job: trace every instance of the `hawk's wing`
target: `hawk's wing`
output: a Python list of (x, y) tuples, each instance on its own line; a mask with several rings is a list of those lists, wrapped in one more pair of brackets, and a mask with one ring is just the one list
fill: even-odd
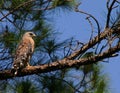
[(29, 65), (30, 58), (33, 52), (34, 48), (34, 40), (31, 38), (35, 36), (35, 34), (31, 32), (26, 32), (23, 36), (21, 41), (17, 49), (16, 48), (16, 52), (13, 64), (13, 69), (15, 76), (18, 72), (19, 70), (20, 72), (20, 69), (25, 67)]
[(13, 64), (13, 68), (18, 69), (22, 68), (27, 66), (30, 59), (30, 57), (33, 51), (32, 52), (33, 48), (32, 50), (32, 45), (30, 41), (28, 40), (23, 40), (25, 41), (21, 41), (16, 51), (16, 52)]

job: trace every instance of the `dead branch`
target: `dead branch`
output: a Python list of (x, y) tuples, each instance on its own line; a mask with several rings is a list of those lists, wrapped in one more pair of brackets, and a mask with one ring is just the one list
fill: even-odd
[(93, 15), (83, 11), (78, 9), (78, 8), (81, 3), (78, 3), (75, 8), (75, 11), (86, 15), (90, 18), (91, 17), (95, 22), (97, 26), (98, 30), (98, 36), (100, 32), (100, 26), (98, 21)]
[[(79, 50), (67, 57), (67, 59), (75, 59), (78, 55), (83, 53), (87, 51), (87, 50), (91, 48), (98, 43), (104, 39), (109, 35), (107, 34), (111, 34), (109, 33), (113, 34), (114, 32), (113, 30), (108, 29), (104, 29), (106, 30), (102, 32), (99, 34), (100, 35), (93, 38), (93, 39), (89, 41), (90, 42), (86, 44)], [(115, 31), (116, 32), (117, 34), (117, 31)], [(99, 38), (98, 39), (98, 37), (99, 37)]]
[(113, 9), (113, 7), (117, 0), (113, 0), (110, 6), (109, 7), (110, 0), (108, 0), (106, 4), (106, 6), (108, 11), (107, 16), (106, 24), (105, 28), (109, 28), (110, 18), (111, 13)]

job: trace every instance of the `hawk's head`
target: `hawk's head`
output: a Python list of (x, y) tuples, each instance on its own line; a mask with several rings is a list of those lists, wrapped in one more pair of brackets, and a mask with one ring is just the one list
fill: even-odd
[(25, 37), (35, 37), (36, 35), (32, 32), (27, 32), (22, 36)]

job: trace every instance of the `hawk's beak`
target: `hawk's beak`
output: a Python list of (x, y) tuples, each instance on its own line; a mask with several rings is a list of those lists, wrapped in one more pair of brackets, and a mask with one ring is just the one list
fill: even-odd
[(33, 33), (33, 37), (36, 37), (35, 33), (34, 35)]

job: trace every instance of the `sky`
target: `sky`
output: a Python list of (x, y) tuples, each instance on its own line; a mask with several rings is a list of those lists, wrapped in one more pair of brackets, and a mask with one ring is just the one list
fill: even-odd
[[(63, 12), (58, 15), (58, 16), (55, 20), (55, 25), (56, 30), (57, 30), (61, 33), (63, 33), (58, 37), (60, 37), (62, 41), (63, 38), (63, 40), (68, 38), (69, 37), (73, 37), (78, 40), (82, 42), (87, 43), (87, 40), (88, 42), (90, 36), (91, 30), (90, 26), (87, 20), (85, 20), (86, 16), (82, 14), (74, 12), (70, 12), (66, 13)], [(120, 87), (119, 89), (120, 83), (120, 61), (119, 57), (114, 58), (110, 59), (108, 63), (103, 63), (102, 62), (103, 66), (102, 70), (108, 77), (109, 90), (112, 92), (110, 93), (120, 93)], [(106, 15), (107, 11), (106, 6), (106, 0), (82, 0), (82, 4), (80, 5), (79, 9), (83, 10), (93, 15), (99, 20), (101, 27), (102, 28), (104, 28)]]

